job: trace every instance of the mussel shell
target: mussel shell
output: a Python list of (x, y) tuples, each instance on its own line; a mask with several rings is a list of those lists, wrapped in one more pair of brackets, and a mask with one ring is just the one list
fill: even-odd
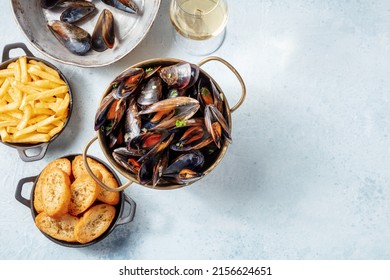
[(98, 19), (92, 34), (92, 48), (97, 51), (100, 52), (104, 51), (109, 48), (112, 49), (114, 45), (115, 41), (114, 20), (112, 13), (108, 9), (104, 9), (101, 13)]
[(66, 22), (70, 23), (74, 23), (79, 21), (93, 14), (96, 10), (96, 9), (95, 5), (89, 2), (84, 2), (90, 4), (85, 4), (81, 6), (71, 7), (68, 8), (61, 13), (60, 20)]
[(162, 79), (171, 87), (179, 89), (182, 89), (190, 87), (196, 82), (199, 76), (199, 67), (193, 64), (185, 62), (179, 62), (179, 63), (169, 66), (164, 67), (159, 70), (159, 74)]
[(89, 33), (83, 29), (75, 25), (57, 20), (53, 20), (48, 25), (50, 29), (58, 40), (71, 52), (77, 55), (83, 55), (87, 53), (91, 48), (91, 37)]
[(134, 14), (139, 14), (139, 8), (134, 1), (130, 0), (100, 0), (104, 3), (111, 6), (123, 11)]
[(195, 150), (188, 153), (186, 153), (181, 155), (172, 162), (166, 169), (163, 175), (164, 176), (170, 176), (176, 174), (178, 174), (181, 170), (185, 169), (189, 169), (194, 170), (200, 167), (204, 164), (205, 160), (205, 158), (203, 154), (198, 150)]
[(156, 76), (154, 77), (153, 77), (149, 80), (141, 91), (141, 92), (137, 100), (138, 104), (145, 106), (150, 105), (160, 100), (162, 96), (162, 79)]
[(55, 7), (60, 3), (66, 1), (64, 0), (42, 0), (41, 3), (42, 8), (46, 9), (50, 9)]

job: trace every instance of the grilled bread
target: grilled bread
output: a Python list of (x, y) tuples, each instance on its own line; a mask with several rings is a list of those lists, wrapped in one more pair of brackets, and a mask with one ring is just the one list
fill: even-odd
[(35, 210), (39, 213), (43, 211), (43, 206), (41, 192), (42, 194), (42, 190), (43, 178), (46, 178), (47, 174), (46, 174), (51, 168), (56, 167), (60, 168), (62, 170), (70, 176), (71, 176), (72, 169), (71, 167), (71, 163), (68, 159), (64, 158), (62, 158), (54, 160), (47, 165), (41, 173), (40, 177), (39, 177), (34, 190), (34, 206)]
[(79, 223), (79, 218), (73, 216), (69, 214), (63, 214), (60, 218), (56, 219), (49, 216), (44, 212), (38, 214), (35, 218), (35, 223), (38, 228), (43, 232), (56, 239), (69, 242), (76, 242), (74, 231), (75, 226)]
[(93, 178), (87, 174), (79, 175), (71, 185), (71, 200), (69, 206), (69, 214), (76, 216), (80, 214), (89, 208), (95, 201), (98, 196), (99, 192), (99, 187)]
[(116, 210), (113, 206), (103, 203), (93, 206), (84, 213), (75, 227), (75, 237), (78, 242), (83, 243), (87, 243), (97, 238), (103, 234), (109, 227), (114, 219)]
[(70, 187), (71, 183), (70, 180), (69, 175), (57, 167), (52, 167), (45, 173), (40, 175), (42, 178), (41, 192), (41, 196), (43, 207), (43, 211), (48, 215), (52, 217), (57, 218), (64, 214), (68, 212), (68, 208), (71, 198), (71, 194)]
[[(102, 176), (102, 182), (109, 187), (114, 188), (118, 188), (119, 186), (117, 181), (111, 172), (102, 164), (91, 158), (87, 159), (91, 169), (95, 175), (99, 172)], [(99, 186), (100, 192), (99, 190), (98, 200), (111, 205), (117, 205), (120, 199), (120, 194), (117, 192), (112, 192), (105, 189)], [(72, 162), (72, 171), (75, 178), (76, 178), (82, 174), (88, 173), (87, 172), (84, 165), (83, 158), (81, 155), (77, 155)]]

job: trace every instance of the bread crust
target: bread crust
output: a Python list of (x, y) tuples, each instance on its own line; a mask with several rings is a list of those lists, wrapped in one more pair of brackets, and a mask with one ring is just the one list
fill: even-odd
[(59, 240), (70, 242), (76, 242), (74, 231), (75, 226), (79, 223), (79, 218), (73, 216), (69, 214), (65, 214), (58, 218), (54, 218), (49, 216), (44, 212), (40, 212), (35, 218), (35, 223), (38, 228), (43, 232), (52, 237)]
[(116, 209), (111, 205), (104, 203), (93, 206), (84, 213), (75, 227), (75, 232), (74, 230), (76, 240), (80, 243), (88, 243), (102, 235), (108, 229), (112, 222), (115, 216)]
[(49, 171), (41, 175), (42, 177), (41, 197), (43, 205), (43, 211), (49, 216), (57, 218), (64, 214), (68, 212), (68, 207), (70, 202), (71, 196), (70, 186), (71, 184), (70, 180), (69, 175), (62, 170), (56, 167), (53, 167), (47, 170)]

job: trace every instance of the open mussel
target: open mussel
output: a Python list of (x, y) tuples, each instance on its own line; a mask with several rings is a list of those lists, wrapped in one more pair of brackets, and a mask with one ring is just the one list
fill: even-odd
[(162, 96), (162, 83), (161, 78), (160, 78), (156, 76), (148, 80), (144, 87), (143, 87), (137, 100), (138, 104), (145, 106), (150, 105), (160, 100)]
[(112, 49), (114, 46), (115, 41), (114, 20), (112, 13), (108, 9), (104, 9), (101, 13), (98, 19), (92, 34), (92, 48), (97, 51), (100, 52), (104, 51), (109, 48)]
[(128, 13), (135, 14), (139, 14), (140, 12), (139, 8), (135, 2), (131, 0), (100, 0), (104, 3), (111, 6)]
[(61, 3), (64, 4), (69, 3), (67, 9), (62, 12), (59, 20), (70, 23), (74, 23), (86, 18), (87, 17), (91, 16), (96, 10), (96, 9), (95, 5), (91, 2), (85, 1), (73, 1), (69, 2), (65, 2)]
[(228, 124), (220, 111), (212, 104), (205, 106), (205, 123), (207, 130), (210, 134), (216, 145), (219, 149), (221, 147), (222, 135), (229, 142), (231, 143), (231, 130)]
[(196, 150), (191, 152), (181, 155), (172, 162), (165, 170), (162, 176), (165, 180), (175, 183), (182, 184), (186, 184), (197, 180), (204, 176), (203, 172), (195, 171), (198, 169), (205, 163), (205, 157), (200, 151)]
[(75, 25), (57, 20), (52, 20), (48, 25), (50, 29), (58, 40), (71, 52), (77, 55), (83, 55), (87, 53), (91, 48), (91, 37), (89, 33), (83, 29)]
[(112, 88), (118, 90), (115, 90), (114, 97), (118, 99), (121, 98), (126, 98), (128, 97), (136, 90), (143, 79), (145, 73), (144, 69), (140, 68), (130, 68), (115, 78), (113, 82), (111, 84)]
[(198, 101), (196, 99), (188, 97), (177, 97), (175, 98), (165, 99), (155, 103), (151, 105), (145, 109), (140, 111), (139, 115), (155, 113), (163, 111), (170, 111), (174, 110), (174, 114), (169, 118), (165, 118), (161, 120), (158, 124), (153, 127), (153, 129), (167, 129), (175, 126), (177, 122), (181, 122), (190, 119), (198, 110), (200, 106)]

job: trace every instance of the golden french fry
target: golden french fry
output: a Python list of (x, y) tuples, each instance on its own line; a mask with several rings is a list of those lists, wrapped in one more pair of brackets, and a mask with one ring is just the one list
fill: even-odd
[(15, 65), (13, 69), (14, 71), (14, 76), (15, 80), (20, 81), (21, 81), (21, 71), (19, 58), (16, 62), (15, 60)]
[(66, 121), (58, 119), (55, 121), (53, 121), (53, 124), (58, 127), (63, 127), (65, 122)]
[(7, 142), (14, 143), (32, 143), (30, 144), (46, 142), (50, 141), (51, 136), (47, 134), (37, 133), (32, 133), (30, 134), (26, 134), (22, 136), (18, 137), (12, 137), (9, 139), (7, 139)]
[(60, 116), (64, 115), (67, 111), (69, 107), (70, 102), (70, 98), (69, 94), (66, 94), (64, 98), (60, 104), (58, 106), (56, 112), (56, 116)]
[(45, 89), (51, 89), (56, 88), (62, 85), (59, 84), (48, 80), (37, 80), (29, 83), (29, 85), (31, 85), (33, 87), (42, 89), (42, 92)]
[(48, 133), (53, 129), (57, 127), (57, 126), (53, 124), (54, 125), (49, 125), (42, 127), (37, 128), (37, 132), (42, 133), (50, 134)]
[(29, 74), (33, 81), (37, 81), (41, 80), (39, 76), (29, 73)]
[(47, 115), (49, 116), (55, 114), (55, 112), (53, 110), (45, 108), (39, 108), (35, 106), (33, 109), (33, 114), (36, 115)]
[(7, 120), (5, 121), (0, 121), (0, 128), (5, 127), (11, 126), (15, 126), (20, 122), (16, 120)]
[(14, 134), (14, 138), (16, 139), (21, 136), (26, 134), (34, 132), (37, 128), (43, 126), (51, 124), (56, 118), (54, 117), (56, 116), (51, 116), (39, 122), (25, 128), (18, 131)]
[(45, 71), (58, 78), (60, 78), (59, 72), (54, 69), (41, 62), (34, 60), (30, 60), (29, 63), (31, 63), (31, 64), (40, 66), (41, 69)]
[(0, 88), (0, 99), (7, 91), (8, 93), (9, 87), (10, 89), (11, 84), (9, 79), (5, 79), (5, 80), (1, 87)]
[(6, 128), (6, 132), (9, 134), (14, 134), (17, 130), (15, 126), (9, 126)]
[(68, 92), (68, 88), (65, 84), (65, 86), (61, 86), (57, 88), (53, 89), (51, 89), (38, 93), (27, 96), (26, 99), (27, 101), (38, 100), (46, 98), (55, 96), (59, 94)]
[(13, 88), (16, 88), (25, 93), (28, 95), (38, 94), (40, 91), (35, 88), (25, 84), (16, 80), (14, 82), (13, 80), (12, 84), (11, 84)]
[(32, 67), (28, 69), (28, 73), (36, 75), (44, 79), (60, 84), (64, 85), (65, 83), (63, 80), (51, 74), (44, 71), (40, 70), (36, 67)]
[(58, 126), (54, 128), (48, 133), (50, 137), (52, 137), (60, 132), (63, 128), (63, 126)]
[(15, 102), (11, 103), (9, 103), (5, 105), (0, 106), (0, 113), (2, 113), (15, 110), (19, 107), (20, 104), (19, 104)]
[(7, 69), (13, 69), (15, 65), (15, 62), (11, 62), (7, 67)]
[(4, 142), (8, 140), (9, 139), (9, 135), (6, 129), (7, 128), (0, 128), (0, 136), (2, 141)]
[(0, 78), (0, 86), (2, 86), (2, 85), (6, 79), (7, 78)]
[(27, 126), (28, 122), (30, 119), (32, 115), (33, 109), (31, 105), (29, 104), (27, 104), (24, 108), (23, 112), (24, 112), (23, 116), (19, 123), (17, 125), (17, 130), (21, 130), (25, 128)]
[(49, 117), (46, 115), (40, 115), (38, 116), (37, 116), (33, 118), (28, 121), (28, 125), (32, 125), (40, 122)]
[(10, 77), (14, 77), (14, 70), (12, 69), (4, 69), (0, 70), (0, 77), (3, 78)]
[(30, 80), (29, 73), (28, 75), (27, 68), (27, 60), (26, 56), (21, 56), (19, 59), (21, 75), (21, 82), (25, 84), (29, 82)]

